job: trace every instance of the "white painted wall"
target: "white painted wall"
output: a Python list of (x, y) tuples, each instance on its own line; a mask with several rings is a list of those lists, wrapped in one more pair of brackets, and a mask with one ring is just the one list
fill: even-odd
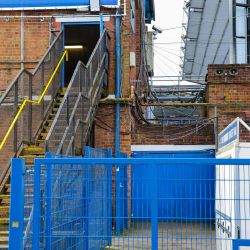
[(131, 151), (170, 151), (198, 151), (209, 150), (213, 150), (215, 149), (215, 145), (131, 145)]

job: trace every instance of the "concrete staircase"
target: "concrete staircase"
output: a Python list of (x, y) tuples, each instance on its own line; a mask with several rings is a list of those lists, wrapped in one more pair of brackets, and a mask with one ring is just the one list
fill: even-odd
[[(65, 95), (66, 88), (62, 88), (62, 92), (58, 93), (58, 95), (54, 102), (53, 106), (43, 126), (39, 135), (36, 140), (36, 144), (28, 147), (24, 147), (19, 156), (19, 158), (25, 159), (25, 166), (31, 170), (34, 166), (34, 158), (45, 158), (45, 149), (44, 147), (45, 143), (45, 139), (50, 129), (51, 124), (52, 124), (55, 117), (64, 95)], [(2, 194), (0, 196), (0, 250), (4, 249), (8, 249), (9, 239), (9, 219), (10, 210), (11, 180), (11, 176), (9, 175), (5, 182), (4, 186), (2, 190)], [(31, 192), (33, 191), (33, 186), (28, 185)]]

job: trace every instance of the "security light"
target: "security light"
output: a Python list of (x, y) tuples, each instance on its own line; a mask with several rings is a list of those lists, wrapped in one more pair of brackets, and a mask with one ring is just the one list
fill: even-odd
[(65, 49), (81, 49), (84, 47), (81, 45), (74, 45), (70, 46), (65, 46)]

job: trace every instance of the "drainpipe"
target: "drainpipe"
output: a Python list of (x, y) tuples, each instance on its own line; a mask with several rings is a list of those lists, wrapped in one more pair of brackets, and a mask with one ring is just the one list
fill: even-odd
[[(120, 17), (117, 16), (116, 19), (116, 98), (120, 98)], [(115, 139), (115, 149), (116, 159), (119, 155), (120, 147), (120, 103), (116, 103), (115, 110), (116, 108), (116, 120)], [(119, 15), (119, 9), (117, 9), (116, 14)]]
[[(22, 60), (21, 66), (21, 70), (25, 69), (24, 68), (24, 62), (23, 64), (24, 58), (24, 19), (25, 18), (21, 18), (21, 62)], [(24, 74), (22, 74), (21, 79), (21, 95), (22, 101), (24, 98)], [(22, 112), (21, 117), (21, 131), (24, 131), (24, 117)], [(24, 11), (21, 11), (21, 16), (23, 17), (24, 15)], [(23, 133), (21, 133), (21, 140), (23, 140)]]

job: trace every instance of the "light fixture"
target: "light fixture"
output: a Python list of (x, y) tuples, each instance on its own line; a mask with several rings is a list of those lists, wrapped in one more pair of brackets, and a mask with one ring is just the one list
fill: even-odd
[(83, 49), (83, 45), (73, 45), (71, 46), (65, 46), (65, 49)]

